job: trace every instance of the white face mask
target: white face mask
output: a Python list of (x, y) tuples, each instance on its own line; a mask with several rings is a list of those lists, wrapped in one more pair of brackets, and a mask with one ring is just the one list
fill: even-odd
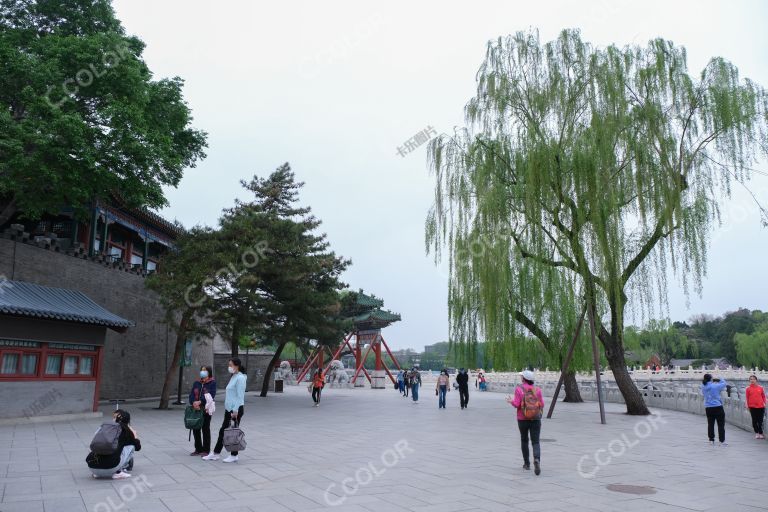
[(228, 367), (228, 371), (230, 374), (234, 374), (235, 372), (235, 368), (230, 366)]

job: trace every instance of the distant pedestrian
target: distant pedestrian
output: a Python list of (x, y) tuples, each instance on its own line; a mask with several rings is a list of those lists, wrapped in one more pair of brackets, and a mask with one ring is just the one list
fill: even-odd
[(722, 404), (721, 395), (722, 390), (728, 385), (725, 379), (713, 378), (711, 374), (707, 373), (703, 377), (701, 389), (703, 395), (708, 427), (708, 434), (709, 442), (713, 447), (715, 443), (714, 430), (714, 425), (717, 423), (720, 446), (727, 446), (725, 439), (725, 412)]
[[(239, 428), (244, 412), (244, 400), (247, 381), (246, 370), (239, 358), (231, 358), (228, 364), (228, 372), (232, 375), (226, 387), (225, 400), (225, 409), (224, 418), (219, 433), (217, 442), (213, 452), (203, 457), (203, 460), (219, 460), (221, 452), (224, 446), (224, 430), (228, 428), (232, 425)], [(233, 451), (222, 462), (229, 463), (238, 461), (238, 451)]]
[(419, 371), (414, 367), (409, 374), (409, 378), (411, 386), (411, 391), (413, 403), (418, 403), (419, 395), (419, 389), (422, 383), (421, 377)]
[(753, 428), (755, 432), (755, 439), (766, 439), (763, 430), (763, 423), (766, 405), (766, 395), (764, 389), (759, 385), (756, 375), (749, 376), (749, 385), (746, 389), (746, 407), (749, 409), (752, 419)]
[(456, 377), (456, 382), (458, 386), (459, 395), (460, 399), (460, 405), (461, 409), (467, 408), (468, 404), (469, 395), (468, 386), (469, 376), (466, 369), (461, 368), (458, 373)]
[(405, 392), (405, 381), (404, 372), (402, 369), (398, 372), (397, 377), (397, 382), (399, 391), (402, 396)]
[(537, 476), (541, 471), (540, 459), (541, 461), (540, 444), (541, 418), (544, 404), (541, 388), (534, 386), (535, 374), (528, 369), (520, 373), (522, 384), (515, 389), (514, 397), (507, 396), (507, 402), (517, 409), (517, 415), (518, 425), (521, 436), (521, 446), (524, 462), (523, 469), (530, 470), (530, 460), (528, 443), (529, 433), (533, 450), (534, 464), (534, 471)]
[(319, 407), (320, 403), (321, 393), (325, 383), (324, 375), (320, 369), (318, 369), (315, 374), (312, 384), (312, 398), (314, 402), (314, 407)]
[(410, 372), (411, 371), (405, 371), (404, 374), (404, 397), (408, 398), (411, 385)]
[(444, 368), (441, 372), (437, 379), (436, 386), (436, 393), (439, 399), (438, 402), (439, 408), (446, 409), (446, 394), (450, 391), (449, 387), (449, 383), (450, 379), (447, 369)]
[(189, 395), (189, 403), (197, 410), (203, 410), (203, 424), (201, 428), (193, 430), (195, 450), (189, 455), (196, 456), (204, 456), (210, 454), (211, 442), (211, 436), (210, 425), (213, 414), (215, 410), (214, 400), (216, 393), (216, 383), (213, 377), (213, 371), (211, 366), (203, 366), (200, 370), (200, 379), (194, 383)]
[(480, 391), (486, 391), (487, 387), (487, 381), (485, 376), (483, 372), (481, 370), (481, 373), (480, 371), (476, 380), (476, 387), (478, 387)]

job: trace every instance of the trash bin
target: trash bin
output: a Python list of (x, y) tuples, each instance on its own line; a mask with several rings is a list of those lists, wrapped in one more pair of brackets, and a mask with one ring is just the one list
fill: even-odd
[(273, 382), (273, 392), (278, 393), (282, 393), (283, 391), (283, 380), (281, 379), (275, 379)]

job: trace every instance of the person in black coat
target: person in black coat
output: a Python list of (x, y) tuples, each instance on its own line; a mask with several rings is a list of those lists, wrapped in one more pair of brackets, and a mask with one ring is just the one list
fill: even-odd
[(129, 471), (133, 470), (133, 453), (141, 450), (141, 444), (136, 431), (130, 424), (130, 415), (126, 410), (119, 409), (113, 412), (113, 420), (121, 426), (121, 432), (119, 437), (117, 450), (113, 453), (109, 455), (100, 455), (90, 452), (86, 458), (86, 462), (91, 470), (94, 478), (109, 478), (118, 479), (130, 477)]
[(469, 395), (468, 386), (469, 377), (467, 371), (463, 368), (461, 368), (456, 376), (456, 380), (458, 387), (460, 398), (460, 403), (461, 409), (467, 408), (468, 404)]

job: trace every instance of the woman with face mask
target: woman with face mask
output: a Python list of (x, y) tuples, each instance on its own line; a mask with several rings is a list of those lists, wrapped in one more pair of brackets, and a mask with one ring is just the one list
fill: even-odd
[(210, 398), (211, 402), (215, 398), (216, 392), (216, 383), (213, 377), (213, 372), (211, 366), (202, 366), (199, 375), (199, 380), (194, 383), (189, 395), (189, 403), (197, 410), (203, 410), (203, 425), (201, 429), (193, 429), (194, 441), (195, 450), (189, 455), (194, 456), (203, 456), (208, 455), (210, 451), (211, 439), (210, 425), (212, 417), (211, 410), (213, 405), (208, 403)]
[[(220, 429), (217, 442), (214, 451), (203, 457), (203, 460), (218, 460), (223, 447), (223, 442), (224, 430), (230, 426), (230, 423), (235, 426), (239, 426), (244, 412), (244, 402), (247, 378), (246, 371), (239, 358), (234, 358), (229, 360), (228, 367), (228, 371), (232, 376), (226, 388), (225, 399), (225, 411), (223, 423)], [(237, 462), (238, 458), (238, 452), (231, 452), (229, 456), (222, 460), (227, 463)]]

